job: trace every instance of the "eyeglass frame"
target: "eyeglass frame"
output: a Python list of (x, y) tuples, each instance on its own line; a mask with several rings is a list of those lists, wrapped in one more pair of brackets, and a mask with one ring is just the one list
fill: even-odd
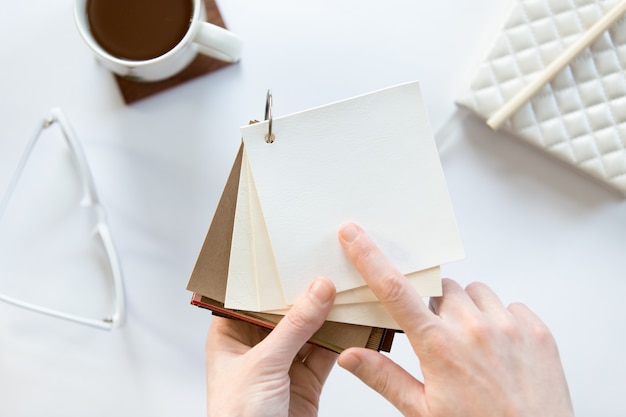
[(8, 303), (35, 312), (104, 330), (110, 330), (123, 326), (125, 319), (125, 297), (122, 273), (116, 248), (111, 235), (104, 207), (99, 200), (92, 174), (84, 151), (76, 134), (60, 108), (52, 108), (50, 112), (50, 117), (44, 118), (29, 141), (0, 204), (0, 219), (1, 219), (27, 163), (43, 131), (54, 124), (58, 124), (70, 150), (73, 161), (77, 168), (82, 190), (82, 197), (79, 206), (92, 210), (96, 213), (96, 225), (93, 232), (98, 238), (104, 249), (107, 257), (113, 285), (113, 313), (101, 319), (90, 318), (26, 302), (0, 293), (0, 301)]

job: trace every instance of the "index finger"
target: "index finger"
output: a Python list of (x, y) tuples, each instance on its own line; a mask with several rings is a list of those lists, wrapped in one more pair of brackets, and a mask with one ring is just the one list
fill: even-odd
[(348, 223), (339, 228), (339, 240), (344, 250), (372, 291), (392, 317), (410, 338), (414, 334), (419, 334), (421, 330), (431, 323), (434, 318), (433, 314), (427, 307), (416, 290), (408, 281), (391, 263), (364, 231), (361, 227), (353, 223)]

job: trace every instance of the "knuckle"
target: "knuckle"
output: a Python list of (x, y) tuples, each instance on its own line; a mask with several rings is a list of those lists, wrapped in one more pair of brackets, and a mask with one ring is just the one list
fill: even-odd
[(403, 281), (399, 279), (398, 275), (392, 274), (388, 274), (379, 279), (379, 298), (381, 298), (381, 301), (392, 304), (397, 304), (402, 298), (404, 294), (405, 290), (405, 286)]
[(391, 266), (387, 263), (385, 258), (376, 246), (369, 244), (358, 244), (352, 250), (352, 259), (359, 270), (381, 302), (388, 303), (399, 303), (402, 299), (406, 290), (406, 285), (404, 277)]
[(556, 343), (552, 334), (548, 327), (538, 318), (531, 311), (524, 303), (516, 302), (509, 305), (508, 309), (516, 316), (520, 317), (525, 324), (524, 326), (528, 335), (534, 343), (550, 347), (550, 346), (555, 347)]
[(472, 282), (466, 286), (465, 291), (474, 293), (482, 291), (486, 288), (486, 285), (480, 282)]
[(495, 340), (496, 340), (501, 336), (501, 332), (500, 328), (489, 321), (484, 319), (481, 317), (472, 317), (466, 321), (465, 328), (468, 338), (475, 345), (483, 347), (488, 347), (493, 345)]
[(397, 380), (393, 378), (393, 376), (387, 373), (378, 373), (377, 381), (378, 387), (377, 391), (384, 397), (388, 399), (392, 399), (392, 401), (397, 408), (402, 411), (403, 414), (409, 417), (416, 417), (421, 416), (414, 397), (405, 393), (406, 387), (400, 385)]
[(287, 321), (290, 328), (297, 332), (301, 332), (306, 331), (310, 326), (311, 317), (303, 311), (304, 310), (295, 305), (288, 313), (284, 318)]
[(547, 326), (543, 325), (537, 325), (532, 327), (530, 331), (532, 340), (537, 344), (545, 348), (556, 349), (556, 343), (554, 338)]
[(383, 396), (387, 398), (394, 394), (394, 390), (393, 381), (388, 373), (384, 372), (374, 372), (373, 375), (374, 380), (373, 381), (373, 386), (375, 386), (377, 391)]
[(427, 327), (424, 331), (422, 342), (426, 348), (424, 351), (432, 353), (435, 359), (447, 362), (453, 353), (452, 342), (450, 335), (445, 332), (433, 328), (431, 332)]
[(453, 279), (445, 277), (441, 279), (442, 283), (442, 287), (444, 288), (444, 293), (448, 292), (445, 290), (448, 289), (453, 286), (457, 284), (456, 283)]
[(465, 292), (473, 298), (478, 299), (485, 299), (485, 297), (489, 297), (490, 293), (492, 293), (491, 289), (485, 284), (481, 282), (472, 282), (465, 287)]
[(373, 249), (370, 245), (356, 244), (352, 249), (352, 256), (358, 265), (363, 265), (368, 264), (371, 260), (373, 256)]
[(512, 302), (507, 308), (508, 310), (515, 315), (520, 314), (525, 314), (528, 309), (525, 304), (524, 304), (520, 302)]
[(508, 341), (509, 340), (513, 342), (519, 342), (523, 337), (521, 330), (518, 324), (513, 320), (503, 320), (500, 324), (500, 331)]
[(485, 320), (483, 320), (479, 317), (471, 316), (466, 322), (466, 327), (467, 331), (478, 339), (485, 339), (493, 333), (492, 329), (488, 325)]

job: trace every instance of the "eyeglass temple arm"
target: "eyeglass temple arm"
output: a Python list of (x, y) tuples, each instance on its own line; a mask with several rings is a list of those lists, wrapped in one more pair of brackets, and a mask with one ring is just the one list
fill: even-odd
[(52, 120), (58, 122), (70, 148), (75, 163), (79, 172), (82, 183), (83, 193), (83, 198), (80, 204), (86, 207), (93, 208), (97, 214), (97, 224), (94, 232), (98, 233), (107, 254), (113, 279), (114, 295), (115, 302), (113, 315), (103, 320), (109, 321), (113, 327), (118, 327), (123, 323), (125, 315), (125, 303), (121, 270), (117, 256), (117, 252), (110, 234), (105, 211), (99, 200), (95, 187), (95, 183), (87, 162), (86, 156), (75, 132), (63, 113), (58, 107), (51, 110)]

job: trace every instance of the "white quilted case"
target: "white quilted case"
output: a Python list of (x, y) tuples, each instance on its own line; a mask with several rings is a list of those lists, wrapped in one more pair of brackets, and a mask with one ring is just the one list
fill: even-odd
[[(508, 131), (626, 195), (626, 17), (623, 16), (596, 41), (585, 50), (506, 122), (502, 129)], [(497, 36), (485, 59), (478, 68), (467, 91), (457, 100), (458, 104), (468, 108), (486, 120), (525, 85), (542, 73), (543, 69), (617, 2), (606, 0), (516, 0), (512, 6), (502, 30)]]

